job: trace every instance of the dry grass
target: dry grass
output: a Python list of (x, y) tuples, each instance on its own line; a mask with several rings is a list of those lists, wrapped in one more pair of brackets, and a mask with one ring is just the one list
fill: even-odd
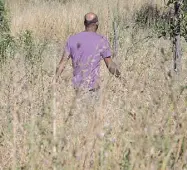
[[(24, 60), (27, 52), (21, 45), (1, 69), (0, 80), (0, 107), (1, 111), (0, 124), (0, 169), (60, 169), (74, 170), (88, 169), (91, 163), (91, 169), (122, 170), (187, 170), (187, 138), (186, 134), (187, 124), (187, 90), (180, 90), (187, 84), (186, 73), (186, 65), (187, 61), (185, 44), (183, 41), (183, 71), (180, 78), (169, 75), (172, 61), (171, 45), (169, 40), (153, 38), (145, 38), (152, 33), (147, 30), (143, 30), (131, 27), (131, 16), (145, 1), (119, 0), (119, 8), (116, 12), (117, 3), (112, 0), (84, 1), (73, 0), (63, 5), (57, 2), (32, 1), (16, 0), (8, 0), (6, 5), (10, 7), (11, 17), (11, 29), (13, 36), (27, 29), (33, 31), (35, 48), (37, 52), (35, 56), (39, 55), (39, 60), (35, 61), (33, 65)], [(61, 48), (69, 34), (73, 34), (82, 30), (82, 16), (89, 11), (93, 11), (99, 14), (101, 22), (100, 32), (106, 35), (112, 42), (112, 23), (114, 15), (118, 14), (120, 18), (119, 37), (119, 54), (115, 60), (119, 64), (124, 80), (119, 80), (109, 75), (104, 65), (102, 65), (102, 83), (101, 96), (96, 106), (87, 108), (84, 102), (78, 102), (76, 110), (66, 123), (67, 118), (75, 96), (74, 91), (71, 85), (72, 70), (70, 62), (55, 88), (50, 86), (56, 63), (59, 59)], [(42, 41), (48, 41), (46, 46), (41, 46)], [(39, 49), (44, 49), (41, 54)], [(130, 25), (127, 29), (125, 25)]]
[[(11, 24), (11, 28), (13, 35), (23, 30), (27, 29), (32, 30), (37, 37), (47, 37), (51, 38), (51, 37), (60, 39), (64, 40), (69, 34), (77, 32), (82, 31), (83, 27), (83, 16), (88, 12), (93, 11), (99, 15), (101, 25), (100, 30), (101, 33), (107, 34), (112, 31), (111, 29), (112, 21), (116, 12), (120, 15), (121, 19), (128, 19), (133, 13), (135, 11), (140, 8), (142, 4), (150, 1), (148, 0), (145, 1), (139, 0), (134, 1), (130, 0), (125, 0), (125, 3), (121, 0), (116, 1), (110, 0), (99, 0), (96, 2), (91, 0), (87, 1), (81, 0), (81, 2), (78, 0), (73, 0), (69, 3), (63, 4), (58, 2), (58, 0), (45, 2), (45, 0), (39, 0), (41, 1), (34, 0), (30, 1), (20, 0), (9, 0), (8, 6), (10, 6), (12, 17)], [(162, 4), (161, 1), (157, 4)]]

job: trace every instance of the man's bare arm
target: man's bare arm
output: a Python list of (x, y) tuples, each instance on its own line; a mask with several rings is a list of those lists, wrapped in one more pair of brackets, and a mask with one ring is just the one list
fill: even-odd
[(70, 57), (70, 55), (64, 52), (64, 53), (60, 61), (59, 65), (56, 70), (56, 83), (58, 81), (59, 77), (62, 73), (63, 72), (68, 61)]
[(121, 76), (120, 75), (120, 72), (117, 67), (116, 63), (113, 62), (111, 58), (112, 57), (106, 57), (108, 58), (104, 58), (105, 63), (110, 73), (116, 76), (117, 77)]

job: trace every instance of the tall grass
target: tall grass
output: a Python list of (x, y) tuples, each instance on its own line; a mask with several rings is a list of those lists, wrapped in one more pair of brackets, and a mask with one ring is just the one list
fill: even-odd
[[(14, 47), (5, 52), (7, 62), (1, 67), (0, 80), (0, 107), (1, 111), (0, 122), (0, 169), (58, 169), (77, 170), (81, 169), (150, 170), (169, 170), (176, 169), (183, 170), (187, 169), (187, 150), (186, 127), (187, 114), (186, 66), (187, 60), (185, 56), (187, 52), (185, 42), (183, 42), (183, 71), (179, 80), (176, 80), (170, 72), (172, 64), (172, 54), (170, 40), (158, 38), (148, 29), (142, 29), (134, 26), (134, 14), (146, 2), (141, 0), (135, 1), (112, 0), (84, 1), (73, 0), (69, 2), (25, 0), (8, 0), (5, 5), (9, 9), (11, 35), (14, 40)], [(71, 63), (69, 62), (58, 83), (53, 85), (54, 67), (60, 58), (66, 38), (71, 34), (81, 31), (83, 27), (83, 15), (90, 11), (96, 12), (100, 19), (100, 27), (99, 32), (107, 36), (112, 45), (113, 39), (113, 21), (117, 16), (118, 48), (118, 54), (115, 59), (119, 66), (123, 77), (122, 81), (110, 75), (102, 62), (101, 77), (102, 75), (101, 95), (97, 104), (88, 106), (84, 98), (74, 103), (75, 93), (71, 85), (72, 71)], [(74, 112), (67, 120), (72, 107)], [(162, 2), (156, 2), (161, 6)]]

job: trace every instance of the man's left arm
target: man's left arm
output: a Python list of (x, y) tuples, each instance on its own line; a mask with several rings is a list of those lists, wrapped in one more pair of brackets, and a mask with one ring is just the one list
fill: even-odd
[(104, 59), (105, 63), (110, 73), (114, 75), (115, 77), (119, 78), (121, 74), (118, 68), (118, 67), (115, 62), (113, 62), (110, 56), (105, 58)]
[(101, 57), (102, 56), (109, 71), (109, 72), (117, 77), (120, 77), (120, 72), (115, 62), (112, 61), (111, 56), (112, 55), (111, 52), (110, 45), (107, 39), (105, 37), (104, 40), (103, 47), (104, 47), (101, 53)]

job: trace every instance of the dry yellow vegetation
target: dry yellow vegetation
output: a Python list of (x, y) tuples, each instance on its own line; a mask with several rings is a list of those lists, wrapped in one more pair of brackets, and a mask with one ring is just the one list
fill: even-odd
[[(25, 44), (19, 44), (12, 53), (8, 53), (9, 57), (0, 70), (0, 154), (0, 169), (27, 170), (27, 169), (38, 170), (46, 169), (69, 170), (93, 169), (110, 170), (187, 170), (187, 90), (185, 89), (187, 82), (186, 74), (187, 70), (186, 44), (182, 39), (183, 53), (183, 70), (180, 76), (175, 76), (169, 73), (172, 67), (172, 45), (169, 39), (158, 38), (152, 34), (151, 30), (138, 28), (133, 26), (133, 14), (145, 3), (155, 3), (159, 6), (163, 6), (163, 1), (133, 0), (70, 0), (65, 2), (41, 0), (6, 0), (6, 6), (9, 10), (11, 34), (17, 37), (26, 30), (30, 30), (33, 36), (25, 39)], [(83, 18), (84, 14), (91, 11), (97, 13), (100, 20), (100, 27), (99, 32), (107, 36), (112, 46), (113, 32), (112, 22), (117, 15), (119, 19), (118, 25), (119, 43), (118, 55), (115, 59), (119, 66), (124, 80), (119, 80), (111, 76), (103, 64), (101, 73), (102, 79), (100, 99), (96, 106), (89, 107), (83, 102), (79, 101), (76, 105), (76, 109), (71, 117), (65, 122), (71, 108), (75, 95), (71, 83), (72, 72), (71, 63), (69, 62), (58, 84), (51, 86), (51, 82), (65, 42), (68, 36), (83, 30)]]

